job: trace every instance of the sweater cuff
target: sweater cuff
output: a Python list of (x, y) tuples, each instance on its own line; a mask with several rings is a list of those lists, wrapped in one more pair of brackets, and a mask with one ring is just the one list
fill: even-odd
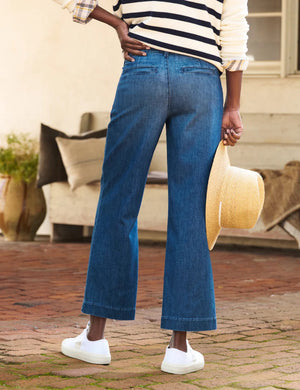
[(85, 24), (92, 20), (89, 16), (98, 4), (98, 0), (80, 0), (82, 1), (77, 1), (73, 13), (73, 21), (78, 23)]
[(223, 66), (224, 70), (231, 71), (243, 71), (247, 69), (249, 62), (248, 58), (244, 59), (241, 59), (229, 60), (223, 63)]

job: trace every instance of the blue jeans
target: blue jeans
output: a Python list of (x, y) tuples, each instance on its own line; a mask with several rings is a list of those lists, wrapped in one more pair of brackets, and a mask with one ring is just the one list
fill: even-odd
[(152, 156), (163, 127), (166, 122), (168, 178), (168, 219), (161, 328), (186, 331), (200, 331), (216, 329), (215, 299), (212, 270), (206, 235), (205, 220), (205, 203), (208, 178), (214, 154), (221, 137), (221, 127), (223, 108), (223, 97), (219, 71), (215, 66), (201, 59), (154, 49), (149, 49), (146, 57), (134, 56), (135, 62), (125, 61), (117, 89), (107, 133), (100, 196), (94, 225), (82, 312), (101, 317), (132, 321), (135, 317), (138, 271), (138, 241), (137, 218)]

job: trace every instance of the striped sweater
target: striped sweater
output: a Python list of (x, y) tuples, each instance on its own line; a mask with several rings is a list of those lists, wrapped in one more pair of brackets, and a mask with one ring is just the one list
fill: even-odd
[[(214, 64), (221, 72), (225, 69), (229, 71), (245, 70), (248, 66), (247, 51), (247, 35), (249, 27), (246, 18), (248, 11), (247, 0), (121, 0), (113, 0), (113, 13), (123, 19), (129, 26), (129, 36), (138, 40), (154, 48), (200, 58)], [(98, 0), (55, 0), (72, 13), (74, 22), (87, 23), (92, 19), (88, 16), (98, 4)]]

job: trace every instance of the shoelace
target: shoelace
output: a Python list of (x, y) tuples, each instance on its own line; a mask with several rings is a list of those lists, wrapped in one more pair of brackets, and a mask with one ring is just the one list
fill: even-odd
[(76, 344), (81, 344), (81, 342), (84, 337), (88, 332), (90, 325), (90, 321), (88, 321), (86, 328), (81, 332), (82, 333), (78, 335), (75, 339)]

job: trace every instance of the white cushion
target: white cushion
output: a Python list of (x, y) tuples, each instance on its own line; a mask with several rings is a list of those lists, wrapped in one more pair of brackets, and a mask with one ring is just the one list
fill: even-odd
[(106, 138), (101, 138), (97, 139), (93, 138), (80, 140), (74, 139), (69, 139), (58, 137), (56, 139), (67, 174), (69, 183), (72, 190), (76, 189), (78, 187), (101, 179), (102, 171), (102, 166), (104, 155), (105, 144)]

